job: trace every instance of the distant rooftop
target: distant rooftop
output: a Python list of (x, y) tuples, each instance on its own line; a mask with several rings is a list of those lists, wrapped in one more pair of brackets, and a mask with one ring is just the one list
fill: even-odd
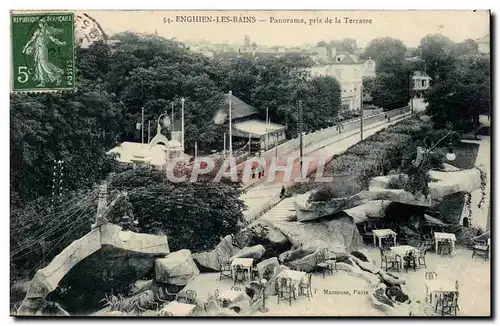
[[(246, 117), (251, 116), (260, 112), (254, 107), (241, 100), (237, 97), (233, 95), (231, 98), (231, 116), (232, 120)], [(225, 122), (228, 117), (229, 113), (229, 97), (230, 96), (226, 95), (224, 104), (218, 109), (214, 117), (215, 124), (221, 124)]]

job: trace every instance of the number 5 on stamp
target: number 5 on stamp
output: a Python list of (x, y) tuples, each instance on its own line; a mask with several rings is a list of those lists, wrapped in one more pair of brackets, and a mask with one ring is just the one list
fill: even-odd
[(11, 81), (13, 91), (50, 91), (71, 90), (75, 88), (74, 28), (74, 18), (73, 13), (49, 13), (15, 14), (11, 15), (12, 68)]

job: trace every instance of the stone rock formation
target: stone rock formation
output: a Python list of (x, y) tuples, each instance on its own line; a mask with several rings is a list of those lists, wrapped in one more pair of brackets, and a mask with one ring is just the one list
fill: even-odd
[(195, 278), (200, 273), (192, 258), (190, 250), (184, 249), (170, 253), (167, 257), (155, 259), (155, 277), (156, 281), (166, 284), (171, 284), (181, 286), (187, 285), (189, 281)]
[[(170, 254), (167, 237), (123, 231), (120, 226), (108, 223), (95, 228), (81, 238), (73, 242), (54, 258), (49, 265), (37, 271), (31, 282), (26, 296), (18, 310), (18, 315), (34, 315), (44, 303), (47, 295), (57, 289), (61, 282), (72, 285), (68, 295), (73, 297), (73, 303), (76, 307), (80, 304), (75, 298), (80, 297), (82, 292), (87, 296), (95, 295), (98, 301), (102, 298), (105, 291), (109, 291), (113, 288), (120, 288), (142, 277), (152, 269), (156, 258)], [(95, 290), (96, 288), (96, 293), (89, 292), (90, 283)], [(73, 309), (69, 309), (67, 305), (63, 307), (71, 313)], [(114, 277), (103, 277), (103, 273)]]
[(240, 251), (235, 254), (229, 258), (230, 263), (231, 262), (236, 258), (247, 258), (260, 259), (264, 254), (266, 250), (262, 245), (254, 245), (256, 246), (249, 247), (245, 247)]
[(234, 236), (234, 240), (240, 248), (253, 246), (260, 244), (266, 248), (265, 257), (271, 257), (276, 256), (280, 253), (287, 250), (291, 247), (291, 244), (287, 237), (277, 228), (270, 223), (265, 221), (257, 220), (243, 229)]
[(256, 265), (256, 269), (257, 269), (260, 278), (266, 278), (269, 282), (269, 275), (273, 275), (272, 274), (276, 266), (279, 266), (279, 262), (277, 257), (274, 257), (267, 259), (260, 262)]
[(296, 208), (298, 221), (307, 221), (330, 215), (362, 205), (375, 200), (384, 200), (419, 206), (430, 207), (438, 205), (442, 201), (445, 196), (459, 192), (471, 192), (481, 187), (481, 172), (476, 168), (472, 169), (446, 172), (440, 171), (429, 171), (430, 176), (435, 182), (429, 183), (429, 194), (426, 199), (423, 195), (414, 195), (402, 189), (389, 189), (389, 179), (395, 176), (383, 176), (374, 178), (370, 184), (369, 190), (362, 191), (352, 196), (341, 198), (335, 198), (326, 202), (308, 202), (309, 196), (307, 195), (297, 197), (294, 203)]
[(227, 262), (230, 258), (241, 250), (233, 245), (233, 235), (228, 235), (221, 240), (221, 241), (212, 251), (197, 253), (192, 254), (193, 259), (197, 265), (201, 272), (212, 272), (220, 270), (219, 259)]
[(285, 234), (295, 248), (311, 248), (313, 251), (319, 248), (327, 248), (332, 252), (338, 255), (348, 253), (358, 249), (362, 244), (362, 239), (356, 226), (351, 217), (344, 213), (341, 213), (334, 216), (331, 216), (304, 223), (298, 222), (274, 221), (272, 222), (279, 230)]

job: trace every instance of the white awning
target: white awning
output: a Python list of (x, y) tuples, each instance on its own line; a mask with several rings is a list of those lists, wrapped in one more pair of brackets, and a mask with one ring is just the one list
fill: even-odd
[(262, 136), (267, 133), (271, 133), (283, 130), (285, 129), (285, 126), (279, 124), (273, 123), (266, 124), (264, 121), (258, 120), (250, 120), (235, 124), (232, 127), (242, 132), (255, 135)]

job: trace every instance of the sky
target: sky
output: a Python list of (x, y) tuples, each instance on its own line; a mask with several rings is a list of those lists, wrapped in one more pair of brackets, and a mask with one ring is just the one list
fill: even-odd
[[(85, 11), (97, 21), (108, 35), (124, 31), (130, 31), (144, 33), (154, 33), (167, 38), (176, 38), (180, 41), (205, 39), (211, 43), (243, 43), (244, 35), (250, 35), (251, 41), (262, 45), (271, 46), (275, 45), (288, 46), (300, 45), (305, 43), (314, 44), (322, 40), (342, 39), (346, 37), (355, 38), (359, 47), (365, 47), (371, 39), (388, 36), (399, 39), (408, 47), (417, 47), (422, 37), (428, 34), (439, 33), (457, 42), (468, 38), (479, 39), (490, 32), (489, 11), (429, 11), (416, 10), (412, 11), (237, 11)], [(207, 22), (189, 23), (175, 22), (178, 16), (208, 16), (215, 20), (217, 16), (221, 20), (222, 16), (255, 17), (255, 23), (227, 23)], [(300, 18), (304, 19), (304, 23), (271, 23), (271, 20)], [(371, 20), (371, 23), (357, 24), (353, 22), (347, 24), (344, 18)], [(336, 16), (341, 23), (327, 23), (327, 18), (334, 20)], [(322, 19), (322, 23), (309, 24), (315, 19)]]

